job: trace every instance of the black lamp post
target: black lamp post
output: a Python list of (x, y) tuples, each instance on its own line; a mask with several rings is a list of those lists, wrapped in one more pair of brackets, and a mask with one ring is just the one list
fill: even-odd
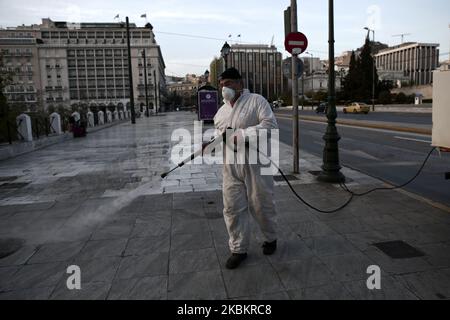
[(130, 97), (131, 117), (131, 123), (134, 124), (136, 123), (135, 116), (134, 101), (134, 97), (133, 82), (132, 75), (131, 54), (130, 39), (129, 20), (127, 16), (126, 19), (126, 26), (127, 42), (127, 46), (128, 70), (129, 76), (128, 74), (129, 80), (129, 91)]
[(204, 74), (205, 81), (205, 85), (206, 85), (210, 82), (208, 80), (209, 78), (210, 73), (207, 69)]
[[(372, 51), (372, 62), (373, 66), (372, 71), (372, 111), (375, 111), (375, 57), (373, 53), (373, 48)], [(368, 31), (373, 33), (373, 47), (375, 44), (375, 30), (373, 30), (367, 27), (363, 28)]]
[(318, 177), (318, 180), (322, 182), (337, 183), (345, 181), (345, 177), (340, 171), (338, 142), (340, 139), (336, 126), (336, 121), (337, 115), (336, 108), (335, 75), (334, 40), (334, 0), (329, 0), (329, 75), (328, 94), (327, 127), (326, 132), (323, 138), (325, 142), (325, 145), (323, 153), (323, 160), (322, 171)]
[(227, 57), (229, 54), (231, 50), (231, 48), (227, 42), (226, 41), (221, 50), (221, 55), (224, 59), (225, 63), (225, 70), (229, 68), (228, 67)]

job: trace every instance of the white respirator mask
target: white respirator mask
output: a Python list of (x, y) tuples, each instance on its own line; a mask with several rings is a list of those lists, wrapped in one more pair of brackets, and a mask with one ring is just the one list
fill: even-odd
[(223, 87), (222, 90), (222, 95), (225, 101), (230, 102), (235, 98), (236, 93), (234, 89), (227, 87)]

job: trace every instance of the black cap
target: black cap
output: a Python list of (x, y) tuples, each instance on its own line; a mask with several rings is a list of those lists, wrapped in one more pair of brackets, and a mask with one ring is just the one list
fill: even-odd
[(238, 70), (232, 67), (233, 68), (229, 68), (222, 73), (219, 77), (219, 80), (230, 79), (235, 80), (242, 79), (242, 77)]

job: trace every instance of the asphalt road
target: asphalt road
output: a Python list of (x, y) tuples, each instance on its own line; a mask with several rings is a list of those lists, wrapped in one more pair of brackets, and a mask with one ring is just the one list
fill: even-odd
[[(411, 124), (428, 125), (432, 126), (432, 113), (413, 113), (391, 112), (371, 112), (367, 115), (363, 114), (345, 114), (338, 110), (338, 117), (341, 119), (362, 120), (387, 122), (395, 122)], [(318, 114), (314, 111), (310, 110), (299, 110), (299, 115), (310, 116), (320, 116), (326, 118), (326, 114)], [(278, 114), (289, 115), (293, 114), (291, 110), (277, 110), (276, 113)]]
[[(381, 130), (338, 125), (338, 131), (341, 137), (339, 144), (341, 165), (347, 166), (396, 185), (404, 183), (415, 175), (431, 148), (431, 136)], [(420, 176), (404, 189), (427, 198), (450, 206), (450, 180), (445, 180), (444, 173), (450, 171), (450, 154), (442, 154), (440, 158), (438, 153), (434, 152)], [(299, 125), (300, 135), (300, 152), (304, 150), (322, 158), (324, 143), (322, 138), (326, 128), (326, 123), (313, 122), (301, 120)], [(292, 121), (284, 118), (277, 113), (280, 130), (280, 139), (285, 143), (292, 145)], [(412, 121), (427, 121), (421, 114), (403, 117)], [(380, 115), (386, 121), (394, 121), (387, 115)]]

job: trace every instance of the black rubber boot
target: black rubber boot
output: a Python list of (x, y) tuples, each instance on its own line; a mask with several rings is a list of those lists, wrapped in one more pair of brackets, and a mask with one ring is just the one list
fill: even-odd
[(226, 268), (229, 269), (236, 269), (247, 257), (247, 253), (241, 254), (239, 254), (233, 253), (231, 257), (227, 260), (226, 264)]
[(271, 255), (276, 251), (277, 247), (277, 240), (274, 241), (269, 243), (270, 242), (264, 242), (263, 246), (263, 254), (266, 255)]

